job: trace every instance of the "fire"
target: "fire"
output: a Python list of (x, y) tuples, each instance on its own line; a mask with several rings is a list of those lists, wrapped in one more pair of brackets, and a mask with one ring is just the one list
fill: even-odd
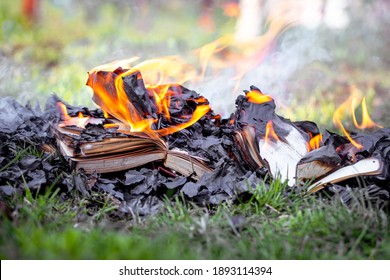
[(158, 130), (155, 132), (162, 136), (168, 135), (179, 131), (189, 126), (190, 126), (196, 122), (202, 117), (210, 111), (210, 109), (209, 105), (198, 105), (193, 114), (190, 118), (186, 123), (180, 124), (163, 129)]
[(131, 125), (131, 131), (142, 131), (147, 129), (156, 120), (145, 118), (139, 110), (129, 99), (124, 89), (123, 80), (126, 74), (128, 75), (133, 73), (137, 74), (135, 70), (126, 71), (122, 69), (118, 69), (113, 72), (105, 72), (101, 71), (90, 73), (86, 84), (93, 88), (94, 92), (93, 100), (99, 105), (104, 112), (108, 113), (124, 123)]
[[(171, 134), (181, 130), (191, 125), (197, 121), (211, 110), (207, 100), (204, 98), (200, 98), (193, 100), (197, 105), (191, 116), (181, 116), (187, 121), (179, 124), (173, 124), (169, 127), (161, 129), (157, 126), (160, 117), (154, 114), (163, 115), (170, 123), (171, 117), (169, 109), (174, 96), (181, 96), (181, 87), (176, 84), (168, 84), (144, 85), (143, 78), (140, 71), (136, 68), (124, 69), (120, 67), (112, 71), (110, 63), (108, 67), (111, 71), (104, 71), (104, 67), (100, 66), (98, 71), (94, 70), (89, 73), (89, 77), (86, 83), (94, 90), (93, 100), (105, 113), (114, 117), (129, 126), (131, 132), (143, 132), (155, 137)], [(155, 61), (136, 66), (142, 68), (146, 65), (154, 65)], [(156, 106), (157, 112), (153, 111), (150, 107)], [(158, 83), (164, 80), (160, 74)], [(150, 99), (144, 101), (142, 98)], [(124, 81), (126, 78), (126, 85)]]
[(71, 118), (68, 114), (66, 106), (61, 102), (57, 102), (57, 106), (58, 106), (61, 112), (61, 115), (64, 121), (70, 121), (71, 119)]
[[(208, 75), (218, 75), (220, 71), (228, 69), (232, 70), (233, 74), (231, 78), (236, 82), (233, 92), (238, 89), (242, 80), (246, 74), (254, 69), (258, 66), (267, 58), (274, 47), (277, 39), (283, 32), (295, 24), (299, 23), (305, 5), (296, 5), (295, 1), (281, 1), (276, 4), (269, 13), (265, 23), (260, 24), (267, 27), (260, 31), (260, 35), (248, 38), (239, 32), (221, 37), (199, 48), (196, 52), (199, 56), (199, 60), (201, 67), (200, 81), (204, 78), (207, 72)], [(240, 13), (240, 8), (237, 4), (225, 6), (229, 8), (229, 13), (236, 14)], [(245, 27), (241, 30), (245, 31)]]
[(85, 126), (89, 121), (92, 118), (88, 117), (84, 117), (82, 113), (80, 112), (78, 113), (78, 117), (72, 117), (68, 114), (66, 106), (61, 102), (57, 102), (57, 106), (58, 106), (61, 112), (61, 116), (63, 120), (63, 122), (59, 125), (63, 127), (66, 126), (76, 126), (80, 128), (85, 128)]
[(265, 138), (264, 148), (265, 148), (269, 145), (269, 141), (272, 141), (272, 138), (275, 141), (280, 141), (279, 137), (278, 136), (274, 130), (273, 125), (273, 124), (272, 120), (271, 120), (267, 122), (266, 127)]
[[(351, 115), (354, 124), (356, 128), (361, 129), (365, 129), (377, 127), (380, 128), (381, 126), (372, 121), (369, 115), (367, 107), (365, 98), (361, 98), (362, 94), (356, 86), (352, 85), (350, 87), (350, 95), (348, 99), (338, 107), (334, 113), (333, 120), (336, 127), (340, 128), (351, 143), (359, 150), (364, 147), (359, 143), (358, 143), (352, 138), (343, 125), (341, 121), (342, 117), (349, 111)], [(357, 106), (361, 101), (362, 119), (361, 124), (358, 124), (355, 113)]]
[[(249, 40), (241, 40), (237, 34), (225, 35), (183, 56), (175, 55), (140, 61), (140, 57), (136, 57), (99, 66), (90, 71), (90, 75), (101, 71), (113, 73), (113, 80), (118, 75), (123, 78), (137, 70), (141, 73), (146, 88), (154, 92), (154, 98), (162, 101), (158, 103), (160, 113), (164, 114), (169, 119), (167, 108), (169, 104), (169, 90), (160, 88), (156, 90), (157, 86), (172, 84), (183, 84), (187, 82), (194, 84), (202, 82), (206, 76), (217, 76), (223, 71), (228, 72), (235, 84), (232, 92), (236, 93), (244, 76), (264, 61), (272, 50), (278, 37), (287, 29), (298, 22), (302, 11), (301, 5), (292, 4), (288, 1), (282, 1), (275, 6), (274, 5), (263, 25), (264, 27), (260, 35)], [(140, 118), (134, 113), (134, 109), (126, 102), (126, 98), (118, 89), (120, 85), (120, 78), (118, 78), (115, 86), (118, 92), (118, 99), (113, 102), (106, 100), (109, 104), (103, 107), (123, 106), (124, 108), (118, 109), (116, 113), (120, 120), (131, 123), (135, 126), (146, 127), (154, 124), (153, 120), (144, 121), (144, 117)], [(224, 7), (227, 14), (236, 17), (240, 11), (239, 5), (232, 1), (226, 3)], [(100, 87), (105, 87), (96, 82), (92, 83), (89, 78), (89, 84), (93, 85), (97, 95), (102, 96)], [(119, 68), (126, 69), (125, 73), (115, 73)], [(131, 111), (132, 117), (124, 116)], [(106, 107), (101, 109), (109, 114)]]
[[(182, 57), (175, 55), (142, 61), (136, 56), (126, 60), (117, 61), (96, 67), (90, 71), (87, 83), (94, 91), (93, 100), (103, 111), (106, 117), (113, 117), (128, 125), (131, 131), (141, 131), (152, 134), (158, 133), (165, 135), (179, 130), (195, 122), (211, 109), (206, 102), (199, 102), (198, 106), (191, 116), (184, 117), (188, 122), (184, 124), (172, 124), (171, 127), (160, 130), (159, 123), (161, 115), (170, 123), (172, 117), (169, 108), (175, 105), (174, 97), (176, 93), (171, 90), (172, 85), (181, 84), (188, 82), (195, 83), (202, 82), (205, 76), (217, 76), (223, 71), (230, 73), (231, 78), (235, 83), (233, 94), (237, 91), (244, 76), (259, 65), (267, 58), (274, 47), (277, 39), (285, 30), (298, 23), (303, 10), (303, 5), (297, 5), (288, 1), (281, 1), (273, 6), (262, 26), (264, 26), (259, 35), (248, 40), (244, 40), (235, 34), (225, 35)], [(150, 113), (142, 104), (146, 100), (139, 100), (137, 92), (129, 94), (122, 79), (132, 78), (135, 74), (136, 78), (131, 82), (136, 84), (142, 79), (143, 86), (149, 93), (148, 98), (152, 100), (157, 109), (157, 116)], [(272, 98), (259, 92), (252, 91), (247, 94), (249, 102), (260, 103), (271, 101)], [(241, 7), (235, 2), (228, 2), (224, 7), (225, 13), (229, 16), (239, 16)]]
[(383, 127), (379, 125), (372, 121), (368, 112), (365, 98), (363, 98), (361, 102), (362, 116), (362, 120), (360, 126), (358, 123), (356, 119), (355, 112), (356, 106), (357, 108), (358, 99), (354, 97), (353, 99), (352, 97), (351, 108), (351, 112), (353, 121), (355, 126), (359, 129), (365, 129), (378, 127), (381, 128)]
[(252, 90), (248, 92), (247, 91), (246, 96), (249, 102), (260, 104), (274, 100), (269, 96), (264, 94), (259, 90)]
[(169, 122), (170, 120), (170, 111), (169, 113), (170, 98), (173, 94), (172, 90), (169, 89), (171, 85), (167, 84), (166, 85), (158, 86), (149, 86), (148, 89), (150, 89), (154, 96), (158, 109), (158, 113), (164, 115)]
[(134, 63), (139, 61), (140, 57), (134, 57), (127, 59), (113, 62), (95, 67), (89, 73), (95, 73), (101, 71), (114, 72), (117, 68), (128, 69), (133, 69), (133, 71), (137, 70), (142, 73), (142, 77), (146, 86), (154, 86), (164, 84), (174, 84), (172, 83), (182, 84), (188, 81), (196, 80), (198, 76), (197, 72), (194, 66), (187, 62), (182, 58), (178, 56), (166, 56), (158, 58), (146, 60), (137, 64)]
[(310, 137), (310, 141), (307, 143), (307, 147), (308, 151), (311, 151), (317, 149), (321, 146), (322, 140), (322, 135), (320, 134), (318, 134), (314, 136), (309, 132)]

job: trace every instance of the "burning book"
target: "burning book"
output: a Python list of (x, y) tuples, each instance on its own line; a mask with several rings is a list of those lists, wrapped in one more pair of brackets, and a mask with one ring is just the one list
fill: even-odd
[(196, 180), (205, 173), (211, 171), (206, 159), (193, 155), (186, 151), (176, 148), (170, 149), (167, 141), (163, 137), (186, 128), (194, 123), (207, 114), (213, 118), (207, 99), (179, 85), (163, 85), (146, 89), (139, 71), (134, 72), (120, 68), (113, 72), (105, 71), (98, 71), (90, 73), (87, 84), (94, 89), (93, 100), (99, 105), (104, 112), (104, 116), (98, 118), (89, 116), (85, 117), (80, 111), (76, 117), (69, 116), (65, 104), (58, 102), (62, 112), (62, 121), (52, 127), (56, 136), (58, 145), (62, 154), (70, 159), (72, 166), (77, 169), (82, 169), (89, 173), (97, 172), (102, 173), (119, 171), (137, 167), (152, 162), (162, 162), (167, 167), (185, 176), (191, 176)]
[[(292, 122), (276, 114), (274, 100), (269, 96), (265, 95), (257, 88), (252, 86), (250, 91), (246, 91), (246, 96), (242, 96), (236, 101), (237, 109), (231, 121), (235, 123), (237, 130), (235, 137), (241, 152), (243, 160), (253, 169), (263, 166), (267, 168), (272, 177), (280, 177), (281, 181), (286, 181), (289, 186), (299, 186), (309, 182), (308, 192), (312, 193), (319, 190), (330, 183), (335, 183), (359, 176), (367, 175), (380, 175), (383, 171), (382, 157), (372, 156), (374, 148), (381, 140), (386, 139), (387, 130), (380, 131), (360, 140), (356, 138), (350, 142), (343, 137), (329, 134), (324, 140), (316, 124), (310, 121)], [(359, 152), (370, 150), (367, 154), (371, 157), (364, 158), (360, 156), (360, 162), (356, 157), (357, 150), (349, 158), (354, 160), (343, 160), (340, 155), (346, 148), (341, 148), (341, 144), (354, 143), (358, 141), (362, 143)], [(336, 137), (338, 142), (334, 143)]]

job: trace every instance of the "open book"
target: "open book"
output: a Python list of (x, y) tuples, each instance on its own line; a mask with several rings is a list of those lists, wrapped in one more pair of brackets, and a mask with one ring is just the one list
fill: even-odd
[(152, 138), (141, 132), (113, 133), (106, 131), (105, 135), (90, 139), (87, 137), (81, 137), (83, 129), (73, 126), (65, 126), (57, 125), (52, 127), (60, 152), (69, 159), (74, 168), (79, 169), (84, 169), (86, 173), (92, 173), (95, 171), (101, 173), (115, 172), (132, 168), (138, 167), (151, 162), (162, 162), (164, 166), (173, 170), (185, 176), (191, 176), (195, 179), (199, 179), (205, 172), (210, 172), (211, 169), (203, 159), (189, 154), (188, 152), (177, 149), (169, 149), (168, 145), (161, 138)]

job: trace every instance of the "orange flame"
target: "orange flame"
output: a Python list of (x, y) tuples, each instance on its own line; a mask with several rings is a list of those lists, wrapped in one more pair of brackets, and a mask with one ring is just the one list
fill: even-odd
[(272, 139), (276, 141), (280, 141), (279, 137), (278, 136), (274, 130), (273, 125), (273, 124), (272, 120), (271, 120), (267, 122), (266, 126), (266, 130), (264, 140), (265, 138), (264, 147), (265, 148), (267, 148), (268, 144), (269, 146), (269, 141), (272, 141)]
[(108, 129), (113, 128), (117, 128), (120, 126), (118, 124), (112, 123), (107, 123), (109, 124), (104, 124), (104, 128)]
[[(340, 128), (348, 139), (358, 150), (364, 147), (359, 143), (358, 143), (352, 138), (343, 125), (341, 121), (342, 116), (345, 115), (348, 110), (349, 109), (354, 125), (359, 129), (363, 129), (377, 127), (381, 128), (381, 126), (372, 121), (369, 115), (365, 99), (361, 97), (362, 93), (355, 85), (350, 85), (350, 95), (348, 99), (338, 107), (334, 113), (333, 120), (336, 127)], [(362, 116), (362, 121), (360, 125), (358, 123), (356, 119), (355, 112), (357, 105), (361, 100)]]
[[(125, 89), (124, 79), (128, 76), (132, 75), (136, 82), (144, 79), (137, 68), (132, 68), (128, 70), (118, 68), (111, 72), (104, 71), (104, 66), (98, 66), (99, 71), (94, 70), (89, 73), (89, 77), (87, 83), (94, 91), (93, 99), (98, 106), (107, 114), (111, 115), (129, 126), (131, 132), (144, 132), (153, 137), (156, 137), (174, 133), (191, 125), (197, 121), (204, 115), (211, 110), (206, 98), (199, 98), (195, 101), (198, 105), (191, 116), (187, 117), (187, 122), (175, 125), (162, 129), (152, 129), (152, 125), (159, 120), (154, 118), (150, 114), (143, 106), (143, 102), (135, 92), (133, 96), (129, 96)], [(171, 99), (174, 95), (181, 94), (181, 92), (174, 92), (171, 87), (180, 88), (177, 84), (167, 84), (161, 85), (145, 85), (148, 97), (153, 99), (156, 106), (158, 114), (163, 114), (168, 121), (170, 121), (170, 114), (169, 110)], [(145, 65), (153, 65), (155, 68), (157, 61), (152, 62), (142, 64)], [(160, 75), (158, 83), (165, 79)], [(111, 70), (111, 63), (107, 67)]]
[[(158, 120), (142, 111), (136, 103), (135, 105), (125, 93), (123, 80), (124, 78), (139, 71), (142, 75), (145, 86), (150, 94), (149, 98), (153, 98), (159, 114), (164, 115), (167, 120), (172, 120), (168, 108), (173, 105), (171, 97), (173, 93), (169, 89), (171, 84), (182, 84), (189, 81), (194, 82), (202, 81), (205, 76), (218, 74), (223, 70), (228, 69), (236, 83), (233, 92), (237, 91), (243, 77), (266, 59), (280, 34), (293, 25), (297, 23), (303, 10), (301, 5), (297, 5), (288, 1), (281, 1), (271, 10), (265, 23), (261, 35), (249, 40), (243, 41), (235, 34), (224, 36), (198, 49), (185, 58), (177, 56), (168, 56), (144, 61), (139, 64), (139, 57), (133, 57), (126, 60), (114, 62), (94, 68), (89, 73), (87, 84), (94, 89), (94, 100), (101, 108), (107, 116), (111, 116), (129, 125), (131, 131), (142, 131), (152, 134), (158, 132), (165, 134), (165, 131), (151, 129)], [(248, 95), (249, 102), (262, 103), (273, 99), (268, 96), (253, 92)], [(225, 13), (232, 16), (237, 16), (240, 8), (237, 3), (225, 4)], [(195, 121), (202, 117), (194, 113), (188, 120)], [(211, 110), (207, 104), (196, 112)], [(181, 126), (171, 127), (169, 131), (176, 131)], [(108, 81), (114, 81), (111, 85)]]
[(307, 143), (307, 147), (308, 151), (311, 151), (317, 149), (321, 146), (322, 140), (322, 135), (320, 134), (318, 134), (313, 137), (311, 133), (309, 132), (310, 137), (310, 141)]
[(354, 97), (353, 99), (352, 97), (351, 108), (351, 112), (353, 121), (355, 126), (359, 129), (364, 129), (377, 127), (381, 128), (383, 127), (377, 124), (371, 119), (367, 108), (366, 101), (365, 97), (363, 98), (361, 103), (362, 115), (362, 120), (360, 126), (358, 123), (356, 119), (355, 112), (356, 106), (357, 108), (358, 99)]
[[(221, 69), (228, 69), (232, 68), (234, 72), (232, 79), (236, 80), (235, 92), (239, 87), (241, 81), (245, 75), (263, 62), (266, 58), (272, 49), (276, 40), (280, 34), (298, 21), (302, 7), (294, 8), (294, 4), (290, 4), (285, 1), (273, 9), (270, 13), (264, 25), (268, 27), (262, 33), (262, 35), (243, 41), (237, 34), (228, 35), (221, 37), (214, 41), (205, 45), (197, 50), (201, 67), (201, 72), (200, 79), (204, 78), (207, 71), (211, 74), (217, 75)], [(229, 9), (239, 12), (239, 6), (236, 4), (229, 7)]]
[[(124, 90), (123, 77), (136, 72), (135, 70), (131, 70), (125, 71), (121, 68), (122, 72), (102, 72), (102, 71), (90, 73), (86, 84), (93, 88), (95, 94), (93, 97), (94, 101), (99, 105), (104, 112), (108, 113), (124, 123), (130, 126), (132, 132), (148, 130), (148, 128), (157, 120), (145, 118), (145, 116), (141, 116), (140, 113), (134, 105), (128, 98), (127, 94)], [(114, 85), (110, 84), (114, 80)]]
[(61, 112), (61, 116), (63, 120), (61, 124), (60, 122), (60, 127), (69, 126), (76, 126), (80, 128), (85, 128), (85, 125), (89, 122), (90, 118), (91, 117), (84, 117), (82, 113), (80, 112), (78, 113), (78, 117), (70, 117), (68, 114), (66, 106), (61, 102), (57, 102), (57, 106), (58, 106)]
[(156, 131), (159, 135), (163, 136), (167, 135), (172, 134), (192, 125), (193, 124), (210, 111), (210, 109), (209, 105), (200, 105), (196, 107), (196, 108), (188, 122), (181, 124), (162, 129)]
[(170, 89), (169, 91), (170, 84), (165, 84), (167, 85), (157, 86), (148, 86), (147, 88), (151, 90), (154, 96), (158, 109), (158, 113), (161, 114), (161, 113), (165, 116), (168, 121), (170, 121), (170, 114), (169, 110), (170, 100), (170, 95), (171, 97), (173, 93)]
[(274, 100), (270, 96), (263, 94), (261, 91), (257, 90), (252, 90), (248, 92), (247, 91), (246, 96), (249, 102), (254, 103), (260, 104)]
[(355, 141), (350, 135), (342, 124), (341, 119), (342, 116), (348, 108), (348, 100), (347, 100), (335, 110), (333, 117), (333, 120), (334, 124), (336, 127), (341, 129), (343, 133), (354, 146), (359, 150), (363, 148), (363, 146)]
[(57, 102), (57, 106), (58, 106), (61, 112), (61, 116), (64, 121), (70, 121), (71, 119), (71, 118), (68, 114), (66, 106), (61, 102)]

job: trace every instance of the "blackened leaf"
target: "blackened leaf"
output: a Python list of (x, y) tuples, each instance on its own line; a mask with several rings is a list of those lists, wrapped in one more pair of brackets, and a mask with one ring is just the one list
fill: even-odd
[(218, 205), (230, 198), (230, 196), (225, 193), (218, 193), (216, 194), (211, 196), (209, 200), (210, 203), (216, 205)]
[(200, 187), (199, 185), (192, 182), (187, 182), (183, 187), (181, 190), (184, 194), (191, 198), (197, 195)]
[(124, 198), (123, 193), (115, 190), (115, 185), (111, 183), (106, 184), (104, 183), (96, 183), (96, 187), (99, 189), (104, 191), (110, 194), (119, 199), (123, 200)]
[(135, 195), (144, 194), (148, 194), (153, 190), (152, 185), (148, 185), (146, 182), (142, 182), (134, 187), (131, 191), (131, 193)]
[(21, 159), (18, 165), (23, 170), (33, 170), (37, 169), (41, 167), (41, 159), (38, 158), (34, 156), (28, 155)]
[(327, 130), (326, 129), (322, 136), (324, 144), (325, 145), (333, 145), (334, 148), (336, 148), (340, 146), (341, 145), (348, 143), (348, 142), (347, 138), (339, 135), (339, 134), (331, 132)]
[(27, 176), (27, 180), (28, 180), (27, 184), (29, 188), (33, 189), (37, 189), (41, 187), (41, 185), (46, 183), (47, 182), (45, 172), (42, 170), (34, 170), (32, 171), (28, 171)]
[(81, 173), (78, 173), (73, 175), (73, 181), (76, 188), (83, 196), (84, 197), (89, 197), (90, 195), (90, 194), (87, 187), (88, 186), (87, 182), (87, 178), (85, 174)]
[(34, 113), (28, 108), (22, 106), (14, 99), (10, 97), (0, 98), (0, 131), (7, 133), (13, 133), (17, 130), (19, 126), (23, 124), (25, 120), (34, 116)]
[(14, 194), (15, 192), (16, 194), (16, 188), (13, 187), (8, 185), (2, 185), (4, 186), (0, 186), (0, 191), (4, 193), (5, 195), (10, 196)]
[(169, 189), (173, 189), (183, 185), (187, 182), (187, 178), (182, 176), (179, 176), (173, 179), (174, 180), (169, 180), (163, 184)]
[(308, 134), (309, 132), (313, 135), (311, 136), (314, 136), (320, 133), (318, 126), (313, 122), (309, 121), (298, 121), (296, 122), (292, 122), (303, 131), (307, 132)]
[(338, 184), (334, 184), (328, 188), (328, 191), (334, 194), (341, 198), (341, 201), (347, 205), (351, 205), (354, 201), (355, 202), (361, 203), (360, 200), (363, 196), (367, 200), (374, 202), (379, 202), (379, 206), (390, 199), (390, 191), (373, 184), (369, 185), (364, 188), (351, 188), (350, 186), (346, 186)]
[(140, 72), (136, 70), (136, 72), (130, 75), (123, 77), (123, 82), (124, 90), (128, 98), (131, 102), (137, 109), (138, 112), (144, 117), (149, 116), (147, 115), (152, 115), (152, 108), (155, 108), (154, 102), (148, 97), (148, 93), (144, 85), (142, 77)]
[(121, 209), (124, 212), (131, 213), (133, 214), (142, 216), (156, 214), (159, 210), (159, 208), (164, 204), (161, 200), (156, 197), (152, 195), (144, 196), (140, 195), (142, 196), (132, 196), (125, 199), (125, 203)]
[(139, 183), (145, 180), (146, 177), (139, 172), (139, 171), (134, 170), (130, 170), (126, 172), (125, 177), (125, 182), (124, 184), (128, 186), (134, 185)]

